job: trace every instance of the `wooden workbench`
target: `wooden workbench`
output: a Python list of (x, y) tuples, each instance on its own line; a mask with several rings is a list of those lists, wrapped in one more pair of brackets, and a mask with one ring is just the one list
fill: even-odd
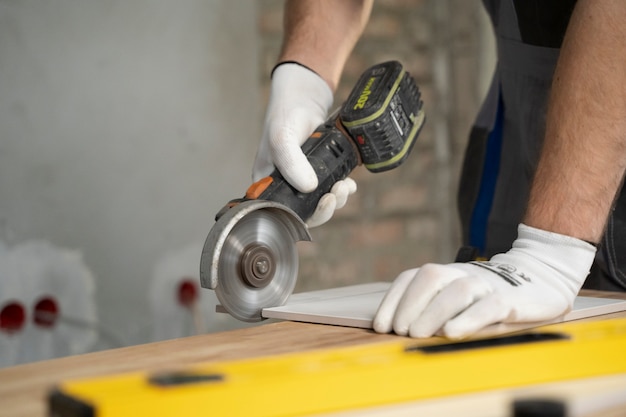
[[(237, 330), (196, 336), (128, 347), (38, 362), (0, 369), (0, 416), (25, 417), (42, 417), (46, 415), (46, 396), (50, 388), (59, 381), (81, 377), (90, 377), (136, 370), (148, 370), (177, 369), (195, 363), (254, 357), (323, 348), (336, 347), (392, 340), (398, 340), (398, 336), (377, 334), (369, 330), (290, 322), (278, 322)], [(581, 295), (626, 299), (626, 293), (610, 293), (594, 291), (583, 291)], [(616, 313), (595, 318), (626, 317), (626, 313)]]

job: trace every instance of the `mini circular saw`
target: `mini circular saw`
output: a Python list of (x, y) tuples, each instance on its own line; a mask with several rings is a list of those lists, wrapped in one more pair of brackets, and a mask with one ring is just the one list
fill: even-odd
[(297, 281), (298, 263), (297, 242), (312, 240), (304, 221), (312, 215), (320, 199), (338, 181), (344, 179), (359, 165), (363, 165), (371, 172), (385, 172), (402, 164), (410, 153), (425, 120), (420, 92), (414, 80), (397, 61), (389, 61), (372, 67), (363, 73), (344, 104), (316, 129), (301, 147), (318, 176), (318, 188), (310, 193), (301, 193), (289, 184), (278, 170), (251, 185), (243, 198), (232, 200), (221, 209), (203, 247), (200, 269), (201, 286), (215, 291), (223, 309), (241, 321), (253, 322), (262, 320), (263, 308), (283, 305), (291, 294)]
[(291, 294), (296, 283), (298, 268), (298, 256), (295, 242), (302, 240), (311, 240), (308, 230), (297, 214), (287, 207), (269, 200), (250, 200), (240, 202), (229, 208), (219, 218), (210, 232), (205, 244), (201, 260), (201, 278), (203, 287), (214, 288), (222, 307), (235, 318), (250, 322), (262, 320), (261, 311), (263, 307), (283, 305)]

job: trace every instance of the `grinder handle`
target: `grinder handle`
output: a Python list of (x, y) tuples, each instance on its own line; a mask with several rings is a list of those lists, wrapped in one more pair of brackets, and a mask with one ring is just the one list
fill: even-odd
[(303, 145), (302, 149), (317, 175), (318, 181), (318, 186), (313, 192), (303, 193), (294, 188), (282, 175), (276, 168), (270, 176), (263, 178), (250, 186), (247, 191), (244, 200), (256, 199), (276, 201), (288, 207), (296, 213), (301, 219), (306, 220), (313, 214), (321, 197), (328, 192), (336, 182), (346, 178), (360, 162), (357, 151), (348, 136), (344, 134), (335, 125), (337, 119), (329, 119), (326, 123), (319, 126)]

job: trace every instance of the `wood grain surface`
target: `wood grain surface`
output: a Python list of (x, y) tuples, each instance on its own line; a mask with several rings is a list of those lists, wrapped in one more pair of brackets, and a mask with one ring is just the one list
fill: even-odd
[[(169, 370), (182, 368), (195, 363), (247, 358), (324, 348), (337, 347), (394, 340), (398, 340), (398, 336), (377, 334), (369, 330), (293, 322), (273, 322), (244, 329), (196, 336), (115, 349), (21, 365), (0, 369), (0, 416), (25, 417), (42, 417), (46, 415), (45, 401), (48, 392), (59, 381), (83, 377), (92, 377), (137, 370)], [(626, 299), (626, 293), (612, 293), (584, 290), (580, 295)], [(586, 320), (593, 320), (617, 317), (626, 317), (626, 313), (615, 313)]]

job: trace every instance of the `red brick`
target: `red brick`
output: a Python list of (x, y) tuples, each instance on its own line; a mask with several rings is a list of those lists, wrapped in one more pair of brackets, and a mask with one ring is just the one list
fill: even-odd
[[(350, 78), (357, 79), (370, 65), (368, 61), (367, 57), (361, 54), (354, 52), (346, 62), (342, 75), (343, 78)], [(349, 88), (353, 88), (350, 84)]]
[(376, 256), (373, 262), (373, 280), (380, 281), (392, 281), (399, 273), (403, 271), (403, 258), (398, 254), (383, 254)]
[(398, 18), (386, 14), (372, 13), (372, 14), (363, 34), (364, 39), (387, 39), (396, 38), (399, 34), (401, 30), (401, 24)]
[(383, 7), (392, 9), (396, 10), (401, 9), (409, 9), (419, 7), (423, 7), (424, 0), (377, 0), (376, 3), (379, 7)]
[(407, 185), (405, 186), (397, 186), (384, 191), (379, 198), (379, 206), (381, 211), (386, 212), (394, 212), (398, 211), (407, 212), (414, 212), (425, 205), (427, 195), (427, 191), (423, 186), (415, 185), (413, 186)]
[(407, 222), (406, 229), (406, 234), (407, 238), (416, 241), (433, 241), (441, 237), (437, 235), (438, 225), (437, 221), (432, 217), (420, 216)]
[(313, 258), (319, 256), (320, 250), (319, 245), (314, 242), (298, 242), (297, 245), (298, 254), (301, 259), (309, 258)]
[(381, 246), (390, 243), (399, 241), (403, 236), (403, 224), (401, 220), (395, 219), (371, 223), (362, 223), (355, 225), (350, 232), (349, 244), (354, 247), (367, 246)]
[(362, 203), (361, 204), (362, 197), (362, 193), (359, 193), (358, 187), (357, 183), (357, 190), (355, 194), (350, 195), (346, 204), (343, 208), (336, 210), (333, 218), (341, 219), (358, 217), (361, 211)]
[(281, 34), (283, 30), (283, 13), (282, 8), (271, 10), (263, 10), (260, 14), (258, 18), (258, 26), (259, 30), (262, 35)]

